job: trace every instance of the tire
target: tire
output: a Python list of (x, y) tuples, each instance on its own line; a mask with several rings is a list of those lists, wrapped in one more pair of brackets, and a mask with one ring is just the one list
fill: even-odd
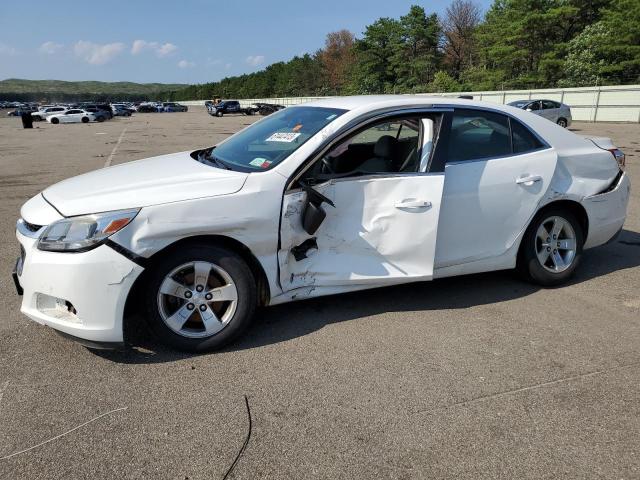
[[(162, 343), (172, 348), (192, 352), (203, 352), (222, 348), (240, 335), (251, 323), (257, 303), (257, 288), (253, 274), (244, 260), (232, 251), (216, 246), (194, 244), (173, 249), (150, 270), (144, 294), (146, 317), (151, 329)], [(196, 285), (196, 267), (201, 272), (209, 271), (205, 288), (199, 291)], [(203, 297), (207, 291), (223, 296), (227, 300), (217, 302), (209, 297)], [(183, 292), (177, 297), (175, 292)], [(200, 308), (206, 308), (202, 314)], [(224, 289), (218, 288), (224, 284)], [(205, 323), (204, 317), (209, 317)], [(210, 316), (213, 311), (215, 317)]]
[(89, 123), (89, 121), (90, 121), (88, 117), (82, 117), (81, 122), (87, 124), (85, 123)]
[(36, 116), (32, 116), (33, 120), (36, 121), (42, 121), (42, 120), (41, 116), (37, 115)]
[[(581, 224), (570, 211), (560, 208), (548, 208), (538, 213), (534, 218), (526, 231), (521, 244), (518, 259), (518, 270), (527, 281), (546, 287), (559, 285), (567, 281), (573, 274), (581, 259), (584, 242), (584, 234)], [(553, 239), (554, 229), (562, 226), (557, 238)], [(545, 234), (539, 237), (539, 233)], [(547, 238), (542, 238), (547, 234)]]
[(53, 118), (52, 120), (51, 118), (51, 123), (53, 124), (57, 124), (56, 125), (60, 123), (59, 119), (57, 118)]
[(557, 124), (562, 127), (565, 128), (567, 128), (567, 120), (564, 118), (560, 118), (557, 120)]
[(221, 111), (217, 111), (216, 114), (217, 117), (223, 117), (223, 112)]
[(101, 116), (97, 116), (99, 117), (96, 117), (96, 121), (99, 122), (104, 122), (105, 120), (105, 118)]

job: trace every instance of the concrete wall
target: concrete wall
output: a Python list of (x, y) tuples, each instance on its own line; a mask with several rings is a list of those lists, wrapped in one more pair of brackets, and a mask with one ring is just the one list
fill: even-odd
[[(474, 99), (488, 102), (501, 104), (523, 99), (540, 98), (559, 101), (571, 106), (573, 120), (599, 122), (603, 121), (640, 122), (640, 84), (631, 86), (583, 87), (576, 88), (525, 90), (470, 92), (461, 92), (440, 94), (436, 93), (423, 95), (435, 95), (449, 97), (456, 97), (463, 94), (473, 95)], [(256, 102), (275, 103), (289, 106), (327, 97), (285, 97), (283, 98), (240, 99), (242, 106), (248, 106)], [(204, 100), (181, 102), (190, 105), (202, 105)]]

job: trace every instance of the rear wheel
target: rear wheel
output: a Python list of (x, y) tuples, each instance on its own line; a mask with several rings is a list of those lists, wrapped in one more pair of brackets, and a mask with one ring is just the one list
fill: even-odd
[(558, 125), (564, 128), (568, 127), (567, 126), (567, 120), (563, 118), (559, 118), (557, 122)]
[(99, 122), (104, 122), (105, 120), (105, 118), (101, 116), (97, 116), (99, 117), (96, 117), (96, 121)]
[(42, 120), (41, 116), (37, 115), (33, 116), (32, 117), (35, 122), (36, 121), (40, 121)]
[(59, 124), (59, 119), (57, 118), (53, 118), (52, 120), (51, 118), (51, 123), (54, 124)]
[(584, 235), (581, 225), (573, 214), (566, 210), (555, 208), (540, 212), (534, 219), (528, 228), (523, 239), (520, 251), (518, 268), (526, 279), (543, 286), (552, 286), (561, 284), (569, 279), (577, 267), (582, 254)]
[(257, 303), (257, 288), (252, 272), (242, 258), (233, 252), (222, 248), (205, 245), (191, 245), (175, 250), (152, 269), (145, 296), (147, 316), (152, 329), (162, 342), (174, 348), (187, 351), (200, 352), (221, 348), (239, 336), (251, 322)]

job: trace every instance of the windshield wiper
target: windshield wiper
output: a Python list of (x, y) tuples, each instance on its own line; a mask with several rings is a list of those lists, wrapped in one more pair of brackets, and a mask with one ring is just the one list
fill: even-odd
[(216, 166), (220, 168), (228, 170), (232, 170), (233, 169), (221, 160), (213, 155), (213, 151), (210, 151), (208, 155), (205, 158)]

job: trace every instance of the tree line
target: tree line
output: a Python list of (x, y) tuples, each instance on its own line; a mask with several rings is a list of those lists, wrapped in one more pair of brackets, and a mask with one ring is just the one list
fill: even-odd
[(223, 98), (251, 98), (388, 93), (442, 92), (629, 84), (640, 83), (640, 0), (495, 0), (484, 16), (473, 0), (453, 0), (442, 17), (426, 11), (423, 7), (415, 5), (401, 18), (381, 18), (367, 26), (360, 37), (346, 30), (329, 33), (323, 48), (314, 53), (296, 57), (286, 62), (275, 63), (258, 72), (226, 78), (216, 82), (188, 86), (178, 91), (163, 92), (162, 97), (172, 100)]

